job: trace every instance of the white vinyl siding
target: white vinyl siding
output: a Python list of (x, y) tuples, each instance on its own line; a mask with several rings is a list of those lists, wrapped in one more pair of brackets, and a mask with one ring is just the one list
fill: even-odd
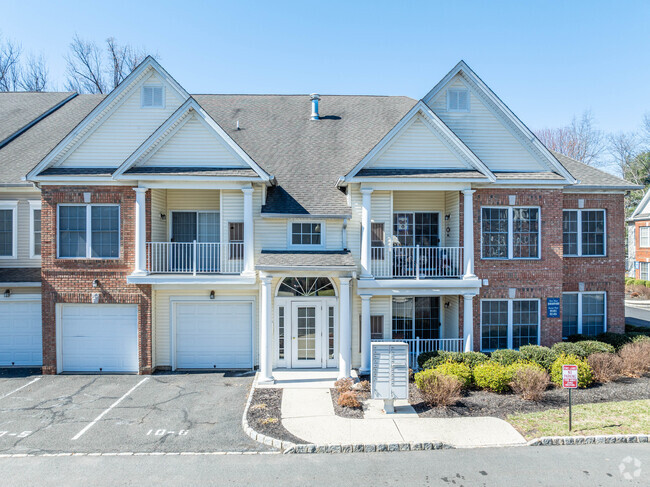
[[(144, 110), (141, 106), (141, 94), (140, 89), (131, 89), (121, 104), (89, 135), (61, 162), (61, 167), (116, 167), (123, 163), (183, 102), (173, 89), (164, 89), (165, 99), (164, 108), (153, 110)], [(165, 84), (157, 74), (152, 73), (145, 83), (158, 85)]]
[[(549, 171), (547, 167), (538, 161), (525, 146), (526, 141), (521, 141), (507, 128), (505, 120), (502, 116), (497, 117), (482, 98), (479, 98), (474, 90), (470, 88), (470, 112), (456, 112), (447, 110), (446, 90), (442, 89), (436, 97), (429, 102), (429, 106), (472, 151), (493, 171)], [(468, 89), (467, 85), (461, 80), (461, 76), (457, 75), (448, 85), (447, 89)]]
[(195, 115), (189, 115), (189, 120), (179, 129), (160, 142), (160, 147), (149, 157), (145, 161), (141, 166), (163, 166), (216, 167), (250, 167), (243, 163), (217, 134)]
[[(452, 295), (450, 296), (443, 296), (442, 298), (443, 316), (441, 332), (441, 338), (458, 338), (459, 334), (459, 296)], [(449, 307), (445, 306), (445, 303), (449, 303)]]
[[(163, 242), (167, 241), (167, 226), (170, 216), (167, 207), (167, 194), (168, 190), (164, 189), (151, 189), (151, 241), (156, 242)], [(164, 218), (160, 216), (164, 214)]]
[(6, 204), (7, 201), (11, 202), (11, 208), (16, 201), (16, 256), (8, 258), (0, 256), (0, 267), (36, 267), (40, 266), (40, 256), (33, 256), (31, 252), (31, 205), (40, 206), (40, 192), (36, 191), (28, 192), (10, 192), (2, 193), (2, 199), (0, 199), (0, 207)]
[(467, 164), (461, 160), (433, 130), (425, 119), (418, 115), (400, 131), (373, 161), (366, 166), (370, 168), (455, 169), (468, 169)]

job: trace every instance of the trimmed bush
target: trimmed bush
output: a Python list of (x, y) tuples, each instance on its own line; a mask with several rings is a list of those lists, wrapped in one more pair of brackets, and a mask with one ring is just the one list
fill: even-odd
[(598, 341), (606, 343), (612, 345), (617, 351), (625, 344), (630, 342), (631, 338), (625, 334), (614, 333), (610, 332), (606, 332), (599, 334), (595, 337)]
[(510, 386), (514, 392), (523, 399), (533, 401), (538, 401), (542, 399), (544, 393), (550, 382), (550, 377), (546, 370), (536, 364), (516, 364), (512, 366), (513, 372), (512, 379)]
[(500, 349), (492, 352), (490, 356), (491, 360), (505, 366), (513, 364), (518, 361), (522, 360), (522, 355), (519, 351), (510, 349)]
[(594, 340), (586, 340), (575, 343), (582, 348), (584, 352), (586, 357), (588, 357), (592, 354), (597, 353), (615, 353), (615, 349), (612, 345)]
[(424, 369), (429, 367), (425, 367), (425, 365), (429, 360), (438, 356), (438, 351), (432, 351), (430, 352), (424, 352), (419, 354), (417, 358), (417, 362), (420, 369)]
[(425, 402), (433, 406), (449, 406), (454, 404), (459, 400), (462, 386), (461, 381), (456, 377), (442, 374), (433, 369), (427, 369), (415, 374), (415, 379), (416, 385), (421, 392)]
[(474, 374), (474, 382), (478, 387), (498, 393), (502, 393), (509, 390), (513, 375), (513, 368), (510, 366), (505, 366), (491, 361), (483, 364), (477, 365), (473, 372)]
[(593, 372), (586, 359), (574, 355), (561, 353), (551, 367), (551, 379), (553, 383), (559, 386), (562, 386), (562, 365), (577, 365), (578, 369), (578, 388), (586, 388), (594, 382)]
[(477, 364), (485, 362), (489, 359), (487, 355), (479, 352), (455, 352), (439, 351), (438, 355), (427, 360), (422, 367), (423, 369), (434, 368), (443, 363), (450, 361), (456, 363), (463, 363), (467, 365), (471, 368), (475, 367)]
[(368, 380), (364, 380), (355, 384), (352, 388), (352, 390), (362, 392), (370, 392), (371, 390), (370, 382)]
[(594, 373), (594, 377), (597, 382), (604, 383), (617, 379), (621, 375), (623, 367), (623, 361), (617, 354), (611, 353), (595, 353), (590, 355), (587, 360)]
[(637, 334), (632, 337), (632, 343), (643, 342), (650, 342), (650, 336), (649, 336), (645, 334)]
[(528, 345), (520, 347), (519, 351), (524, 361), (532, 362), (537, 364), (544, 368), (545, 370), (550, 371), (552, 365), (557, 357), (557, 353), (551, 349), (547, 347), (536, 345)]
[(650, 341), (639, 341), (634, 343), (629, 343), (623, 346), (619, 352), (623, 365), (623, 373), (631, 377), (639, 377), (646, 373), (650, 372)]
[(555, 351), (558, 356), (561, 354), (569, 355), (573, 355), (581, 358), (585, 358), (586, 356), (585, 350), (579, 345), (576, 343), (564, 342), (560, 342), (552, 345), (552, 350)]
[(351, 391), (354, 384), (354, 380), (351, 378), (344, 378), (337, 380), (334, 384), (334, 385), (340, 395), (341, 394), (345, 392)]
[(434, 369), (437, 373), (455, 377), (460, 381), (462, 386), (466, 388), (470, 387), (472, 383), (472, 371), (467, 364), (450, 361), (448, 361), (439, 365)]
[(358, 399), (356, 392), (349, 390), (348, 391), (340, 393), (338, 397), (338, 404), (343, 407), (358, 408), (362, 406)]
[(583, 334), (572, 334), (567, 337), (566, 340), (568, 342), (574, 343), (587, 340), (590, 340), (591, 337), (588, 336)]

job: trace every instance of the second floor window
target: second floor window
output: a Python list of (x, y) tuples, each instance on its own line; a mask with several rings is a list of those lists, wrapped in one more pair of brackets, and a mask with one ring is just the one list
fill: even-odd
[(293, 222), (291, 225), (291, 246), (322, 246), (322, 229), (323, 225), (322, 222)]
[(5, 206), (0, 206), (0, 257), (15, 257), (15, 229), (16, 205), (7, 205)]
[(481, 223), (482, 259), (538, 259), (540, 255), (540, 210), (536, 207), (482, 207), (481, 212)]
[(639, 230), (639, 247), (644, 248), (650, 248), (650, 227), (640, 227)]
[(606, 251), (605, 244), (605, 237), (606, 233), (605, 224), (605, 210), (564, 210), (563, 215), (563, 252), (565, 256), (604, 256)]
[(120, 250), (120, 216), (119, 205), (58, 205), (58, 257), (63, 258), (118, 258)]

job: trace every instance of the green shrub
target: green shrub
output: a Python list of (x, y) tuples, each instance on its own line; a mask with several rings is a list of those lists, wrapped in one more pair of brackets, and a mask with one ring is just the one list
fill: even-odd
[(629, 277), (625, 277), (625, 284), (627, 285), (631, 283), (634, 279), (634, 278)]
[(644, 281), (644, 285), (646, 288), (650, 288), (650, 281), (646, 280)]
[(499, 393), (506, 392), (510, 387), (510, 383), (512, 382), (514, 371), (512, 366), (505, 366), (491, 361), (477, 366), (474, 370), (474, 381), (477, 387)]
[(575, 343), (584, 349), (585, 357), (587, 357), (594, 353), (615, 353), (615, 349), (612, 345), (594, 340), (586, 340)]
[(437, 357), (439, 352), (437, 351), (432, 351), (430, 352), (424, 352), (418, 355), (417, 360), (418, 365), (420, 369), (425, 369), (425, 363), (432, 358), (433, 358)]
[(467, 364), (450, 361), (440, 364), (434, 369), (437, 373), (455, 377), (460, 381), (463, 387), (467, 388), (471, 386), (472, 382), (472, 371)]
[(415, 379), (416, 385), (421, 392), (424, 399), (428, 404), (435, 406), (449, 406), (454, 404), (459, 400), (462, 387), (461, 382), (458, 378), (440, 373), (433, 369), (427, 369), (415, 374)]
[(532, 362), (537, 364), (544, 368), (545, 370), (550, 371), (552, 364), (556, 359), (558, 354), (550, 348), (537, 345), (527, 345), (520, 347), (519, 351), (524, 361)]
[(477, 364), (485, 362), (489, 359), (485, 354), (478, 352), (455, 352), (439, 351), (437, 355), (425, 361), (422, 367), (423, 369), (434, 368), (443, 363), (450, 361), (456, 363), (463, 363), (467, 365), (471, 368), (475, 367)]
[(570, 364), (578, 366), (578, 387), (582, 388), (586, 388), (594, 382), (594, 377), (593, 372), (586, 359), (574, 355), (561, 353), (551, 367), (551, 378), (552, 382), (559, 386), (562, 386), (562, 366)]
[(596, 340), (612, 345), (617, 351), (625, 344), (630, 342), (631, 338), (625, 334), (622, 334), (610, 332), (605, 332), (597, 335), (595, 338)]
[(505, 366), (510, 365), (514, 363), (523, 359), (521, 352), (516, 350), (508, 349), (500, 349), (492, 352), (490, 356), (491, 360)]
[(582, 334), (571, 334), (573, 335), (569, 335), (566, 339), (567, 342), (575, 343), (576, 342), (588, 340), (590, 339), (590, 337), (586, 335)]
[(641, 342), (650, 341), (650, 336), (649, 336), (645, 334), (634, 334), (636, 335), (632, 336), (631, 342), (634, 343)]
[(633, 279), (631, 283), (633, 285), (644, 285), (645, 281), (640, 279)]
[(561, 354), (570, 355), (574, 355), (582, 358), (586, 358), (585, 350), (581, 346), (576, 343), (566, 342), (560, 342), (552, 345), (552, 350), (555, 351), (558, 356)]

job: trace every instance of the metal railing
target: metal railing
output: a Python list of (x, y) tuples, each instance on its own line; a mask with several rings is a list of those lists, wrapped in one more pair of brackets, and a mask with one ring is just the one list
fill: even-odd
[(371, 270), (374, 278), (413, 278), (417, 279), (438, 278), (458, 278), (463, 276), (463, 247), (422, 247), (418, 245), (414, 246), (394, 246), (390, 244), (385, 246), (371, 248)]
[(147, 242), (147, 271), (151, 273), (190, 273), (194, 275), (201, 273), (238, 274), (243, 271), (244, 261), (244, 243), (224, 243), (202, 242), (192, 241), (194, 242)]
[(415, 370), (418, 369), (417, 358), (421, 353), (437, 351), (462, 352), (464, 344), (462, 338), (425, 339), (416, 338), (409, 339), (373, 339), (370, 341), (378, 341), (376, 342), (389, 341), (406, 342), (409, 346), (409, 361), (411, 368)]

